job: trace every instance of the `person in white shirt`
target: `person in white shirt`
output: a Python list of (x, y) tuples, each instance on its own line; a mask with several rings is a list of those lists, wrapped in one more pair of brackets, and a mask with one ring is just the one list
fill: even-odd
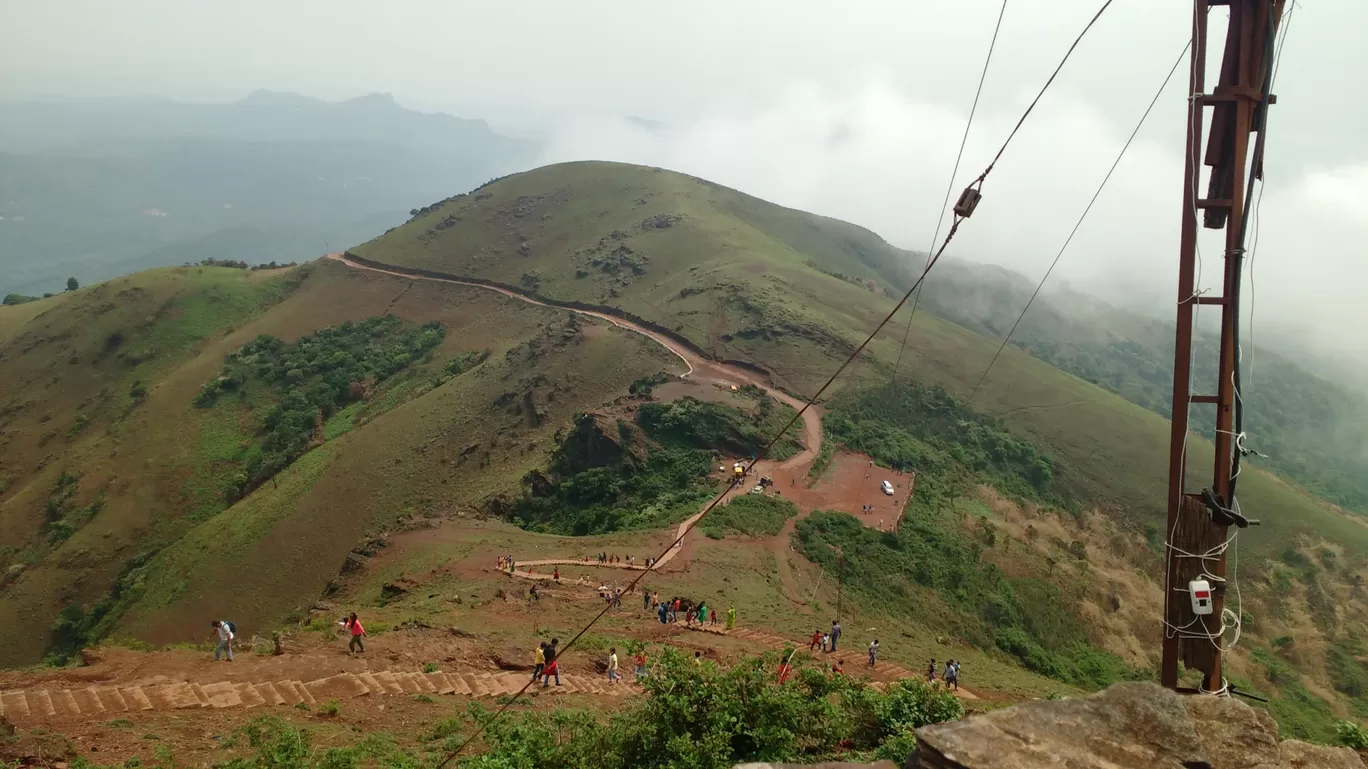
[(869, 663), (870, 667), (874, 667), (876, 664), (879, 647), (879, 641), (875, 639), (869, 644), (868, 655)]
[(214, 655), (215, 661), (219, 661), (226, 653), (226, 661), (233, 662), (232, 642), (235, 637), (232, 623), (227, 621), (215, 620), (210, 623), (218, 638), (218, 642), (215, 648)]
[(608, 663), (608, 679), (610, 684), (613, 684), (620, 680), (618, 655), (616, 653), (616, 648), (611, 648)]

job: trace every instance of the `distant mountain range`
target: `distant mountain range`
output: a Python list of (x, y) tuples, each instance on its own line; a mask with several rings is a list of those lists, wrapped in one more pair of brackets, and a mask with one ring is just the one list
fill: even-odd
[(0, 104), (0, 294), (56, 292), (71, 275), (85, 283), (147, 268), (210, 258), (263, 262), (305, 259), (370, 238), (405, 220), (409, 209), (531, 164), (538, 150), (536, 144), (496, 134), (484, 121), (407, 110), (383, 93), (331, 104), (299, 94), (258, 91), (239, 101), (225, 104), (191, 104), (166, 101), (72, 100)]
[(418, 149), (458, 153), (476, 150), (498, 157), (516, 157), (532, 148), (525, 143), (495, 134), (483, 120), (465, 119), (441, 113), (422, 113), (401, 107), (390, 94), (372, 94), (334, 104), (299, 94), (259, 90), (234, 103), (204, 104), (141, 100), (89, 100), (0, 103), (0, 152), (32, 152), (74, 144), (120, 140), (210, 138), (249, 141), (359, 141), (398, 145)]

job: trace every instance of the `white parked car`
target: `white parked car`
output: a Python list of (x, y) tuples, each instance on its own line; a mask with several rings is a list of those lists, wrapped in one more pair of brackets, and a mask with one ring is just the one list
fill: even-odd
[(895, 491), (893, 484), (889, 480), (884, 480), (881, 485), (881, 489), (883, 493), (889, 496), (894, 495)]

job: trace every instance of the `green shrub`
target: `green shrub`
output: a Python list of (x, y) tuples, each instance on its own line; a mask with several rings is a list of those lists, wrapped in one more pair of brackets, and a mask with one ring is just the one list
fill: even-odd
[(1335, 723), (1335, 731), (1338, 742), (1342, 745), (1358, 751), (1368, 750), (1368, 732), (1361, 724), (1342, 720)]

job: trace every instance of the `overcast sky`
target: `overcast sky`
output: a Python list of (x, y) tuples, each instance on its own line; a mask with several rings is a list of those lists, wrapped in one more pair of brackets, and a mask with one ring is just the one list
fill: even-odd
[[(38, 96), (157, 96), (200, 101), (234, 100), (257, 88), (296, 91), (330, 99), (389, 91), (405, 106), (487, 119), (498, 129), (547, 139), (546, 161), (594, 158), (643, 162), (695, 173), (775, 201), (861, 223), (902, 247), (926, 250), (998, 8), (998, 0), (864, 0), (852, 3), (743, 0), (663, 3), (545, 0), (492, 3), (422, 0), (365, 3), (346, 0), (239, 0), (229, 3), (158, 0), (0, 1), (0, 99)], [(1368, 146), (1362, 140), (1368, 109), (1352, 84), (1368, 70), (1368, 52), (1359, 39), (1368, 25), (1368, 1), (1301, 0), (1294, 12), (1270, 123), (1267, 191), (1262, 202), (1252, 297), (1261, 331), (1303, 331), (1318, 344), (1368, 356), (1361, 329), (1368, 328)], [(950, 253), (1042, 274), (1189, 35), (1190, 5), (1186, 0), (1115, 0), (988, 181), (984, 202)], [(1117, 301), (1171, 303), (1176, 265), (1186, 73), (1182, 68), (1055, 275)], [(975, 177), (1101, 0), (1014, 0), (1009, 6), (957, 187)], [(1206, 286), (1219, 279), (1219, 241), (1204, 240)], [(653, 132), (622, 120), (629, 115), (662, 122)], [(1223, 28), (1224, 11), (1213, 10), (1213, 28)]]

